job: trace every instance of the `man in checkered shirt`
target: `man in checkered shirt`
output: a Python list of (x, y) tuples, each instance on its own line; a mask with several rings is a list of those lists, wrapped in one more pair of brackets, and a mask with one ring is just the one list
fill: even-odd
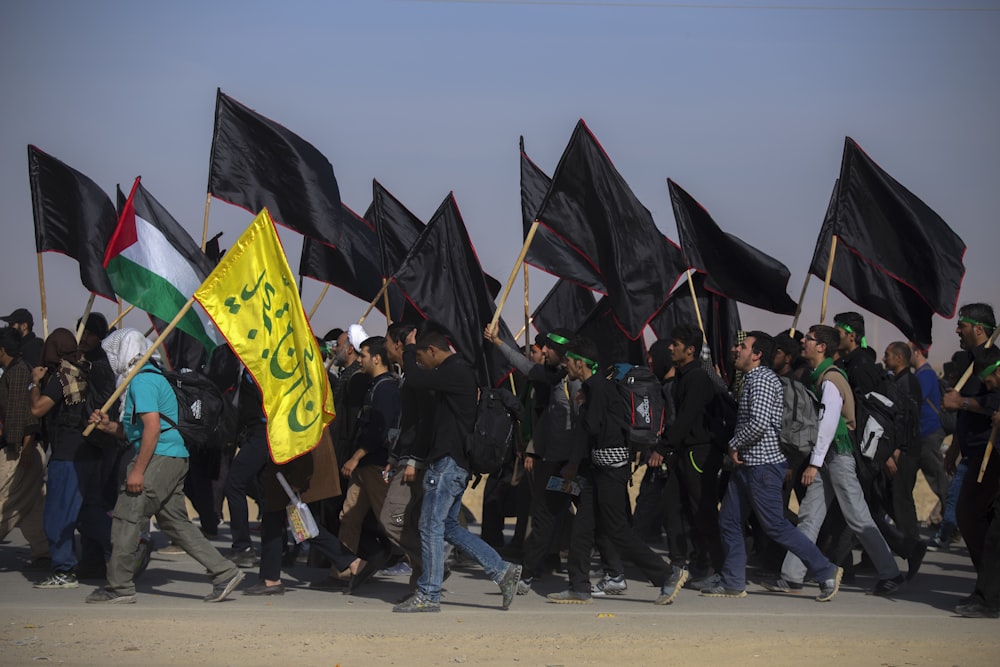
[(736, 428), (727, 451), (735, 466), (719, 515), (719, 523), (725, 558), (719, 585), (700, 591), (705, 597), (745, 598), (745, 573), (747, 557), (744, 538), (744, 529), (750, 510), (754, 512), (764, 532), (772, 539), (800, 558), (820, 584), (821, 594), (817, 599), (823, 601), (832, 599), (839, 587), (842, 570), (830, 562), (811, 541), (796, 529), (785, 516), (781, 490), (788, 462), (778, 446), (783, 410), (783, 397), (781, 384), (771, 368), (774, 356), (774, 343), (772, 337), (760, 331), (750, 331), (737, 348), (735, 367), (745, 373), (743, 389), (739, 402)]

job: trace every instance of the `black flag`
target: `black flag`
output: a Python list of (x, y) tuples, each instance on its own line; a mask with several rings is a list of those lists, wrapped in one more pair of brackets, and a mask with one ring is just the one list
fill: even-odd
[[(491, 320), (495, 310), (495, 304), (489, 294), (485, 278), (453, 195), (449, 193), (395, 273), (393, 279), (422, 316), (440, 323), (448, 330), (454, 347), (476, 370), (479, 384), (495, 386), (510, 372), (510, 366), (497, 348), (483, 340), (482, 333)], [(517, 344), (506, 325), (500, 319), (500, 334), (506, 343), (516, 348)]]
[(538, 332), (545, 333), (550, 332), (557, 328), (564, 328), (575, 331), (587, 318), (597, 305), (592, 291), (566, 280), (559, 280), (548, 293), (537, 307), (531, 317), (531, 321)]
[(331, 163), (314, 146), (279, 124), (259, 114), (218, 90), (207, 192), (215, 197), (246, 209), (255, 215), (266, 206), (275, 221), (299, 233), (332, 246), (337, 246), (340, 230), (337, 223), (342, 221), (340, 193)]
[(680, 244), (690, 266), (698, 271), (706, 273), (705, 288), (742, 303), (775, 313), (794, 315), (797, 305), (786, 293), (790, 273), (785, 265), (718, 227), (707, 211), (692, 197), (669, 178), (667, 183), (677, 225)]
[[(895, 325), (909, 339), (920, 345), (929, 347), (932, 341), (932, 326), (933, 310), (919, 294), (881, 271), (864, 257), (842, 244), (838, 240), (830, 284), (859, 306)], [(832, 197), (815, 248), (809, 272), (824, 281), (827, 269), (834, 227), (834, 217), (837, 204), (839, 181), (835, 185)]]
[(840, 185), (835, 202), (831, 232), (839, 237), (838, 244), (842, 244), (872, 265), (878, 271), (902, 283), (921, 296), (934, 311), (949, 319), (954, 315), (965, 268), (962, 261), (967, 246), (939, 215), (877, 165), (851, 138), (846, 137), (840, 175)]
[[(714, 367), (718, 367), (727, 383), (732, 381), (734, 374), (732, 347), (737, 341), (737, 332), (741, 329), (741, 325), (737, 302), (714, 293), (705, 288), (705, 275), (696, 274), (692, 277)], [(649, 324), (658, 339), (670, 340), (671, 331), (675, 326), (683, 324), (697, 327), (698, 323), (689, 286), (683, 283), (671, 296), (663, 308)]]
[(618, 324), (631, 340), (640, 337), (646, 324), (660, 308), (680, 275), (686, 268), (679, 248), (668, 241), (656, 227), (649, 211), (640, 203), (582, 120), (577, 125), (555, 171), (550, 188), (536, 216), (540, 222), (596, 267), (605, 286)]
[(116, 302), (117, 297), (103, 267), (103, 262), (106, 246), (117, 224), (117, 214), (113, 203), (106, 193), (90, 178), (30, 144), (28, 148), (29, 175), (35, 231), (36, 252), (56, 251), (78, 260), (81, 282), (90, 291)]
[(646, 348), (642, 337), (635, 340), (628, 339), (617, 324), (609, 298), (605, 296), (600, 299), (581, 324), (575, 329), (576, 333), (594, 341), (598, 352), (597, 362), (602, 370), (614, 364), (623, 363), (642, 366), (646, 366)]
[[(600, 278), (598, 269), (587, 259), (549, 228), (539, 225), (525, 258), (525, 262), (551, 274), (602, 293), (606, 293), (606, 289)], [(550, 186), (551, 180), (525, 153), (523, 136), (520, 140), (520, 168), (522, 222), (525, 239)]]

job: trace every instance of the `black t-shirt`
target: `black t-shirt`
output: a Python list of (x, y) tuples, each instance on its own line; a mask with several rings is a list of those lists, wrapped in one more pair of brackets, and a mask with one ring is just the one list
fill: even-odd
[(65, 401), (61, 384), (55, 374), (50, 374), (41, 390), (41, 394), (50, 398), (55, 404), (45, 416), (46, 429), (48, 442), (51, 449), (51, 460), (85, 460), (102, 458), (99, 449), (87, 442), (82, 433), (87, 424), (86, 400), (74, 405), (68, 405)]

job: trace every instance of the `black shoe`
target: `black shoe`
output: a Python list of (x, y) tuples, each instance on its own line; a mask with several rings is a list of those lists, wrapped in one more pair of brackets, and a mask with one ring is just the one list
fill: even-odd
[(250, 568), (258, 566), (260, 562), (259, 558), (252, 547), (246, 547), (245, 549), (232, 551), (228, 557), (237, 567), (244, 568)]
[(908, 582), (914, 579), (919, 570), (927, 552), (927, 548), (926, 544), (919, 541), (907, 561), (908, 565), (908, 571), (906, 575), (906, 581)]
[(355, 591), (369, 581), (385, 564), (388, 561), (390, 554), (384, 551), (365, 562), (365, 566), (355, 575), (351, 579), (345, 595), (353, 595)]
[(342, 590), (347, 588), (350, 583), (350, 579), (346, 578), (342, 578), (331, 575), (323, 579), (318, 581), (311, 582), (308, 587), (311, 589), (322, 590)]
[(269, 587), (263, 580), (251, 587), (243, 590), (243, 595), (252, 596), (261, 596), (284, 595), (285, 591), (284, 583), (280, 583)]
[(989, 606), (982, 601), (974, 600), (964, 604), (960, 604), (955, 607), (955, 613), (962, 617), (971, 618), (1000, 618), (1000, 609)]
[(880, 596), (892, 596), (899, 592), (906, 580), (905, 576), (901, 574), (896, 577), (889, 579), (879, 580), (874, 588), (870, 592), (871, 595)]

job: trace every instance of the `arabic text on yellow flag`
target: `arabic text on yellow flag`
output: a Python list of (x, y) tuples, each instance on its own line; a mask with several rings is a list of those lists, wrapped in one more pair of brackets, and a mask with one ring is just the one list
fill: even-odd
[(258, 384), (263, 394), (263, 407), (268, 419), (268, 438), (272, 459), (278, 463), (284, 463), (311, 450), (318, 444), (324, 428), (334, 417), (334, 407), (327, 374), (312, 331), (307, 321), (296, 287), (295, 281), (268, 211), (263, 209), (194, 295), (212, 319)]

